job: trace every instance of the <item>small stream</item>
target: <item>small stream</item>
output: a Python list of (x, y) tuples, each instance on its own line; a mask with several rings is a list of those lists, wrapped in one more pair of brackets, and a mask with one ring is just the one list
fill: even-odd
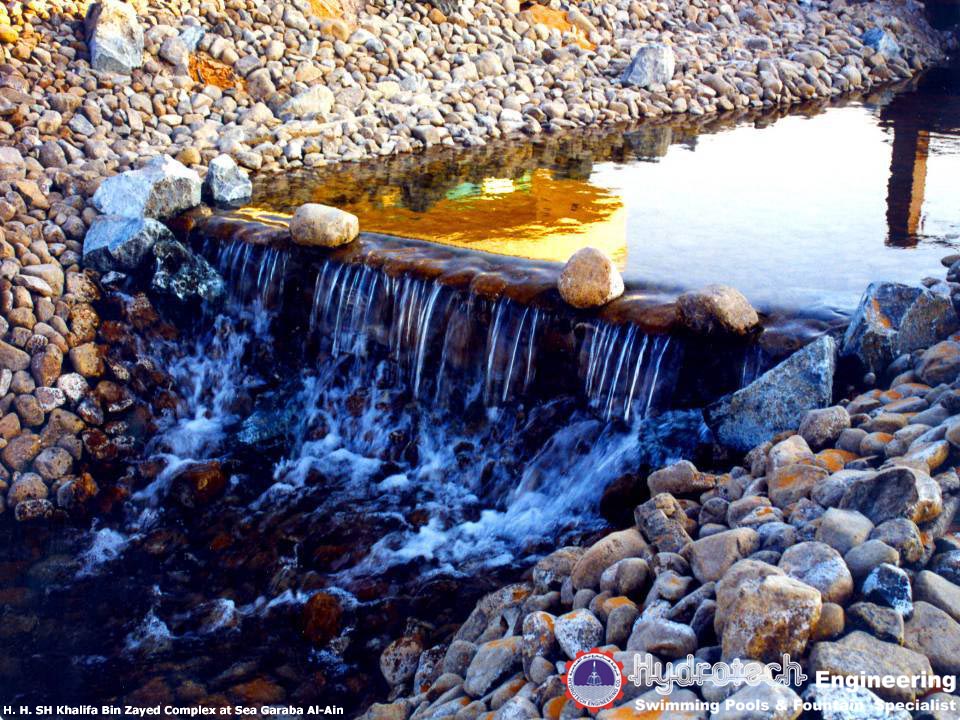
[[(117, 512), (83, 527), (0, 526), (0, 696), (10, 704), (341, 704), (349, 717), (388, 692), (377, 669), (380, 651), (416, 618), (427, 637), (439, 643), (479, 597), (558, 545), (588, 541), (612, 525), (630, 523), (649, 469), (681, 457), (708, 461), (711, 440), (700, 410), (707, 401), (751, 382), (776, 360), (761, 344), (693, 344), (687, 337), (570, 313), (548, 303), (477, 294), (462, 286), (369, 263), (299, 255), (277, 246), (196, 236), (192, 242), (222, 272), (231, 296), (224, 311), (197, 318), (180, 339), (150, 349), (171, 374), (182, 401), (151, 441), (132, 496)], [(620, 258), (633, 289), (761, 278), (760, 237), (784, 274), (744, 285), (759, 305), (798, 312), (812, 304), (831, 319), (847, 313), (868, 279), (920, 280), (957, 241), (960, 210), (944, 201), (939, 165), (956, 169), (960, 112), (952, 70), (893, 94), (798, 117), (700, 135), (677, 128), (649, 128), (590, 141), (559, 138), (480, 160), (429, 159), (405, 176), (395, 166), (355, 168), (331, 180), (295, 178), (257, 199), (260, 215), (290, 209), (274, 197), (318, 199), (363, 209), (364, 228), (419, 237), (460, 217), (464, 234), (477, 222), (517, 242), (493, 246), (429, 237), (472, 248), (549, 261), (544, 255), (600, 238), (622, 245)], [(754, 142), (757, 153), (793, 145), (801, 131), (828, 119), (838, 141), (861, 141), (862, 123), (849, 117), (868, 118), (883, 145), (907, 132), (925, 133), (926, 196), (911, 200), (915, 216), (900, 233), (899, 190), (887, 192), (898, 173), (897, 139), (892, 141), (893, 174), (870, 179), (875, 204), (849, 200), (848, 224), (804, 233), (806, 215), (791, 210), (808, 204), (830, 210), (821, 197), (800, 194), (775, 210), (701, 211), (705, 189), (691, 182), (681, 222), (656, 197), (657, 172), (676, 181), (702, 160), (702, 180)], [(546, 207), (562, 196), (591, 218)], [(690, 250), (681, 263), (664, 259), (672, 241)], [(565, 225), (564, 239), (522, 230)], [(909, 105), (912, 127), (889, 110), (898, 103)], [(611, 214), (620, 214), (624, 235), (610, 234)]]

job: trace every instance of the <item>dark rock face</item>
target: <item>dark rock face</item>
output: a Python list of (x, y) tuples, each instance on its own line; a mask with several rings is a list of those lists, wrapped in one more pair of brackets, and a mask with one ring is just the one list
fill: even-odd
[(777, 433), (797, 427), (806, 412), (812, 409), (830, 405), (836, 359), (836, 344), (832, 337), (824, 336), (795, 353), (746, 387), (714, 403), (706, 411), (707, 422), (722, 444), (737, 450), (746, 451), (767, 440)]
[(170, 296), (183, 303), (202, 302), (216, 305), (222, 302), (225, 296), (225, 288), (223, 279), (209, 263), (176, 240), (162, 240), (153, 247), (156, 260), (156, 269), (151, 284), (152, 290)]
[(116, 215), (101, 215), (95, 219), (84, 240), (84, 261), (89, 265), (103, 272), (112, 271), (132, 271), (139, 267), (158, 240), (174, 240), (173, 234), (160, 222), (147, 218), (129, 218)]
[(859, 511), (877, 525), (895, 518), (906, 517), (917, 524), (937, 517), (942, 510), (942, 496), (939, 485), (928, 475), (906, 467), (894, 467), (878, 473), (859, 478), (852, 483), (840, 501), (840, 508)]
[(897, 283), (872, 283), (867, 289), (849, 326), (842, 343), (841, 356), (858, 358), (869, 372), (880, 373), (899, 355), (927, 346), (957, 329), (960, 324), (949, 297), (925, 288), (909, 286)]

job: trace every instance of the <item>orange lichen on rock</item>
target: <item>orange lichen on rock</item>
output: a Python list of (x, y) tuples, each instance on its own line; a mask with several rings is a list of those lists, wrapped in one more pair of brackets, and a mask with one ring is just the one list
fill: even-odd
[(574, 36), (578, 45), (586, 50), (592, 50), (596, 47), (591, 43), (582, 29), (574, 25), (563, 11), (535, 3), (519, 14), (521, 18), (532, 25), (541, 24), (550, 29), (557, 29), (562, 35), (569, 34)]
[(817, 458), (829, 472), (833, 473), (842, 470), (847, 463), (859, 457), (853, 453), (844, 450), (836, 449), (828, 449), (817, 454)]
[(192, 53), (189, 58), (189, 70), (191, 77), (196, 81), (208, 85), (212, 85), (224, 89), (244, 89), (244, 81), (236, 75), (231, 67), (214, 59), (205, 53)]
[(543, 717), (547, 720), (558, 720), (563, 709), (567, 701), (567, 697), (564, 695), (560, 695), (552, 698), (545, 703), (544, 704), (542, 710)]

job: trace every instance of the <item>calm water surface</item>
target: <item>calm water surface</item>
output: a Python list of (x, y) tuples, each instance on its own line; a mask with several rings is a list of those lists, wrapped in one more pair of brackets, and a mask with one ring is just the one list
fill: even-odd
[(780, 119), (767, 117), (718, 126), (662, 125), (592, 137), (553, 137), (535, 145), (489, 147), (428, 160), (401, 158), (347, 168), (301, 173), (259, 191), (254, 204), (288, 213), (305, 200), (334, 204), (360, 215), (361, 228), (522, 257), (562, 261), (582, 245), (600, 246), (617, 259), (629, 282), (692, 288), (716, 281), (735, 285), (759, 306), (851, 311), (867, 283), (881, 278), (913, 283), (938, 271), (940, 258), (960, 246), (960, 206), (955, 199), (960, 171), (960, 82), (954, 67), (931, 72), (917, 84), (836, 106), (816, 107)]

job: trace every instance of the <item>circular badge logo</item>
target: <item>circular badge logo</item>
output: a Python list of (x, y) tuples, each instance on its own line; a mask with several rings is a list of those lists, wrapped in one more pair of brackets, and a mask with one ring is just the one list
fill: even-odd
[(579, 708), (586, 708), (592, 710), (611, 707), (615, 701), (623, 696), (622, 686), (623, 682), (622, 665), (613, 659), (613, 655), (595, 648), (587, 652), (578, 652), (575, 659), (568, 665), (563, 681), (567, 688), (567, 696), (573, 700)]

